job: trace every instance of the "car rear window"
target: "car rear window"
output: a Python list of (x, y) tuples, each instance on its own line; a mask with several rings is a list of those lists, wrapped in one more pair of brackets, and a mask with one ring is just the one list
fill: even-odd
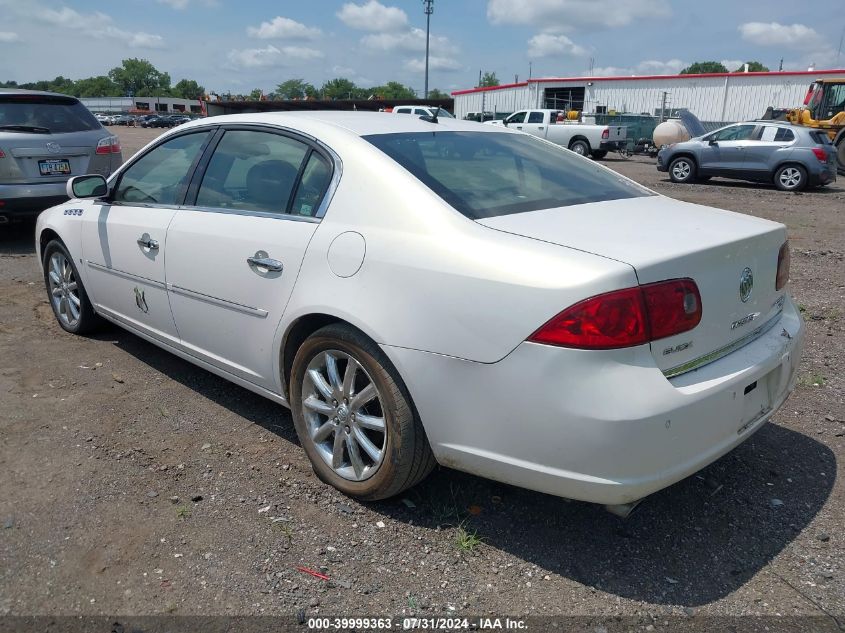
[(826, 133), (817, 131), (811, 131), (810, 134), (811, 138), (818, 144), (832, 144), (832, 143), (829, 137)]
[(65, 133), (100, 129), (101, 125), (90, 111), (76, 99), (57, 96), (29, 95), (0, 95), (0, 131), (12, 131), (42, 133)]
[(435, 132), (371, 135), (364, 138), (404, 167), (459, 212), (473, 220), (530, 211), (588, 203), (656, 195), (615, 173), (559, 147), (524, 134), (444, 131)]

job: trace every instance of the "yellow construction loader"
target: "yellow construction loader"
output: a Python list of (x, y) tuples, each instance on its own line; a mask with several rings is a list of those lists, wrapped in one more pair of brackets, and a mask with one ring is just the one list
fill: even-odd
[(810, 86), (802, 107), (788, 110), (785, 114), (785, 118), (793, 124), (825, 131), (836, 148), (838, 174), (845, 174), (845, 78), (835, 78), (833, 79), (818, 79)]

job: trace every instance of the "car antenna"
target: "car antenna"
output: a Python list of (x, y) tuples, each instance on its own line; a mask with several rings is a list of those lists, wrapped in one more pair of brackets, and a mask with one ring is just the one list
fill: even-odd
[(439, 112), (441, 108), (438, 106), (435, 111), (433, 115), (423, 115), (419, 117), (422, 120), (432, 123), (437, 124), (438, 122), (438, 118)]

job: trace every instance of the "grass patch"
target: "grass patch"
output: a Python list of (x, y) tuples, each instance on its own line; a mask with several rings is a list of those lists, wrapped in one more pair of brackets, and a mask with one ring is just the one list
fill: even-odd
[(799, 386), (804, 387), (810, 388), (815, 387), (824, 387), (826, 382), (825, 376), (818, 374), (807, 374), (799, 377), (798, 382)]
[(191, 510), (189, 506), (181, 505), (176, 507), (176, 514), (179, 519), (185, 519), (191, 516)]
[(479, 536), (475, 530), (469, 531), (462, 524), (458, 526), (455, 535), (455, 544), (461, 551), (470, 552), (474, 551), (475, 548), (482, 543), (483, 538)]

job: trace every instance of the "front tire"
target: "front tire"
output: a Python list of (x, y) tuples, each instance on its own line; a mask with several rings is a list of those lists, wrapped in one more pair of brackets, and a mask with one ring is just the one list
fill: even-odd
[(58, 240), (51, 240), (45, 248), (43, 258), (44, 279), (49, 301), (59, 325), (66, 331), (75, 334), (83, 334), (93, 331), (99, 324), (99, 319), (93, 308), (72, 258), (63, 243)]
[(576, 140), (569, 144), (569, 149), (575, 153), (587, 157), (591, 152), (590, 146), (588, 142), (584, 140)]
[(365, 500), (376, 500), (391, 497), (416, 484), (429, 474), (435, 463), (425, 432), (402, 380), (379, 346), (349, 325), (332, 324), (317, 331), (305, 341), (296, 353), (291, 370), (290, 401), (297, 434), (317, 476), (323, 481), (350, 496)]
[(777, 170), (774, 177), (775, 186), (782, 191), (801, 191), (807, 186), (807, 174), (805, 169), (798, 165), (784, 165)]
[(686, 184), (694, 182), (696, 175), (696, 166), (694, 161), (690, 157), (682, 156), (672, 161), (669, 167), (669, 175), (672, 182)]

